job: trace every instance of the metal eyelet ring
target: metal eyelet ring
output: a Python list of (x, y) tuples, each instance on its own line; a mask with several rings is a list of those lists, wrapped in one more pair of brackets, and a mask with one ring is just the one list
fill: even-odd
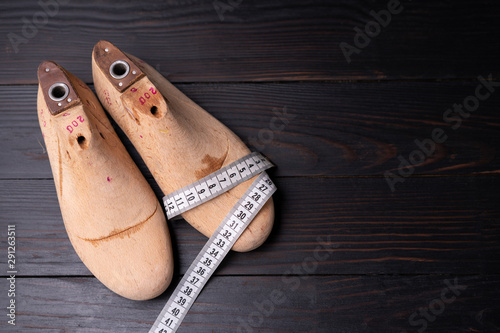
[(55, 83), (49, 88), (49, 92), (48, 93), (50, 98), (54, 101), (61, 101), (65, 99), (69, 94), (69, 89), (67, 85), (65, 83), (59, 82), (60, 83)]
[(128, 74), (130, 69), (130, 67), (128, 63), (122, 60), (118, 60), (114, 62), (113, 62), (109, 68), (109, 72), (112, 77), (116, 79), (121, 79), (125, 78)]

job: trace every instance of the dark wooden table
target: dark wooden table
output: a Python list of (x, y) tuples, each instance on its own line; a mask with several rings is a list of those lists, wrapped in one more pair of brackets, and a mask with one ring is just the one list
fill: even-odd
[[(137, 302), (121, 298), (104, 287), (81, 263), (67, 238), (58, 206), (55, 189), (36, 114), (37, 66), (43, 60), (55, 60), (91, 85), (91, 49), (98, 40), (105, 39), (151, 64), (185, 93), (229, 127), (254, 149), (264, 152), (278, 167), (270, 173), (280, 189), (275, 197), (277, 216), (273, 234), (261, 248), (249, 253), (231, 253), (207, 285), (178, 332), (500, 332), (500, 177), (500, 62), (500, 5), (494, 1), (402, 1), (399, 6), (393, 1), (253, 1), (249, 0), (165, 1), (61, 1), (57, 6), (45, 7), (35, 1), (19, 0), (0, 3), (0, 219), (1, 223), (0, 284), (0, 332), (147, 332), (185, 270), (207, 240), (184, 221), (169, 221), (175, 249), (176, 271), (173, 284), (163, 295), (151, 301)], [(16, 225), (16, 259), (15, 297), (8, 296), (7, 225)], [(122, 138), (159, 196), (163, 195), (122, 133)], [(16, 301), (16, 327), (7, 324), (10, 298)]]

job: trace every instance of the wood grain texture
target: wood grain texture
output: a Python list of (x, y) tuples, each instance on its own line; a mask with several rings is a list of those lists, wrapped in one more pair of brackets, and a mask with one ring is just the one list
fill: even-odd
[[(39, 85), (37, 106), (39, 122), (47, 149), (65, 228), (72, 245), (82, 261), (93, 274), (111, 290), (124, 297), (136, 300), (151, 299), (164, 292), (172, 280), (174, 263), (170, 236), (161, 204), (116, 134), (97, 98), (83, 82), (53, 62), (44, 62), (38, 69)], [(57, 83), (64, 84), (70, 97), (56, 104), (49, 92), (49, 87)]]
[[(94, 48), (92, 68), (96, 93), (103, 102), (103, 106), (123, 131), (143, 159), (162, 191), (167, 194), (190, 185), (207, 176), (250, 154), (249, 148), (229, 129), (205, 110), (191, 100), (149, 65), (132, 55), (126, 55), (112, 44), (106, 41), (99, 41)], [(238, 201), (249, 189), (257, 177), (256, 176), (205, 203), (181, 214), (184, 219), (208, 238), (212, 236), (233, 206), (237, 205)], [(255, 249), (262, 245), (271, 232), (275, 217), (273, 199), (269, 198), (248, 225), (235, 242), (231, 249), (238, 252), (247, 252)], [(121, 89), (117, 81), (113, 76), (111, 64), (122, 60), (132, 71), (134, 67), (138, 70), (129, 72)]]
[[(456, 122), (443, 122), (443, 114), (456, 103), (462, 103), (466, 97), (474, 93), (478, 82), (453, 82), (441, 83), (419, 82), (387, 82), (378, 84), (364, 83), (350, 83), (226, 84), (178, 84), (181, 90), (231, 129), (251, 147), (266, 154), (278, 167), (277, 176), (328, 176), (383, 175), (386, 170), (397, 174), (400, 163), (398, 155), (408, 159), (413, 151), (420, 149), (414, 142), (431, 138), (434, 128), (442, 128), (449, 137), (444, 143), (436, 145), (436, 152), (415, 168), (415, 174), (441, 174), (499, 173), (500, 167), (500, 156), (496, 153), (500, 146), (500, 120), (498, 105), (500, 91), (495, 91), (490, 98), (481, 103), (478, 109), (455, 130), (451, 128)], [(40, 131), (37, 124), (35, 111), (36, 88), (31, 86), (2, 86), (0, 90), (0, 138), (3, 144), (0, 154), (0, 178), (50, 178), (51, 174)], [(144, 173), (150, 175), (123, 132), (115, 128)]]
[[(487, 176), (428, 177), (408, 179), (396, 193), (391, 193), (383, 178), (277, 178), (278, 193), (275, 197), (277, 215), (276, 224), (268, 241), (260, 248), (249, 253), (231, 253), (216, 274), (246, 275), (280, 274), (286, 271), (294, 271), (298, 274), (307, 274), (302, 267), (304, 262), (312, 261), (318, 263), (313, 274), (460, 274), (466, 272), (499, 274), (500, 233), (497, 189), (500, 185), (499, 177)], [(89, 275), (88, 271), (76, 256), (64, 231), (52, 180), (5, 180), (0, 182), (0, 207), (4, 220), (18, 227), (19, 274), (26, 276), (71, 275)], [(170, 221), (169, 225), (173, 241), (176, 271), (183, 274), (207, 240), (184, 221)], [(0, 263), (0, 272), (4, 270), (6, 263)], [(0, 239), (0, 244), (5, 245), (6, 239)], [(332, 243), (326, 246), (320, 244), (328, 241)], [(156, 186), (156, 194), (161, 195)]]
[[(498, 317), (500, 296), (498, 276), (454, 275), (407, 276), (348, 276), (324, 276), (219, 277), (212, 278), (185, 319), (178, 332), (201, 333), (211, 332), (224, 333), (235, 333), (241, 326), (241, 332), (307, 332), (322, 333), (341, 332), (350, 333), (373, 332), (401, 333), (405, 331), (414, 333), (423, 326), (419, 308), (427, 308), (445, 292), (445, 297), (454, 299), (436, 316), (427, 310), (433, 320), (427, 322), (425, 332), (496, 332), (500, 324)], [(103, 288), (95, 278), (26, 278), (17, 280), (19, 291), (17, 296), (19, 313), (16, 327), (8, 327), (5, 321), (0, 321), (0, 328), (13, 332), (37, 331), (42, 333), (82, 332), (147, 332), (173, 289), (170, 289), (157, 299), (143, 302), (133, 302), (120, 297)], [(269, 304), (273, 293), (280, 296), (279, 303), (272, 308)], [(457, 296), (446, 290), (449, 284), (458, 285)], [(7, 288), (7, 281), (1, 278), (0, 288)], [(256, 304), (266, 304), (263, 311)], [(410, 323), (413, 313), (417, 314)]]
[[(253, 302), (266, 302), (274, 290), (282, 290), (287, 298), (268, 316), (247, 332), (369, 333), (415, 333), (420, 329), (435, 333), (498, 332), (500, 328), (499, 287), (500, 220), (499, 199), (500, 146), (498, 90), (455, 130), (442, 119), (446, 110), (475, 92), (478, 75), (500, 78), (500, 11), (498, 2), (465, 0), (428, 2), (401, 0), (404, 10), (348, 64), (338, 44), (354, 42), (355, 27), (363, 28), (372, 18), (369, 11), (386, 9), (388, 0), (290, 1), (232, 0), (239, 5), (220, 19), (211, 0), (170, 1), (67, 1), (15, 54), (7, 33), (22, 34), (24, 16), (29, 22), (41, 8), (35, 1), (0, 2), (0, 225), (16, 224), (19, 274), (17, 280), (18, 327), (7, 326), (5, 319), (0, 321), (1, 332), (146, 332), (206, 239), (184, 221), (169, 221), (175, 257), (174, 283), (160, 298), (145, 302), (131, 302), (112, 293), (96, 280), (77, 257), (64, 230), (49, 165), (36, 119), (36, 67), (44, 60), (54, 60), (91, 84), (91, 51), (97, 40), (106, 39), (149, 63), (187, 95), (235, 132), (245, 143), (268, 156), (279, 167), (270, 172), (280, 191), (275, 196), (277, 219), (271, 235), (261, 248), (249, 253), (231, 253), (202, 292), (179, 332), (237, 332), (238, 325), (258, 310)], [(388, 171), (399, 174), (399, 155), (407, 159), (416, 148), (415, 139), (428, 139), (435, 128), (443, 128), (450, 137), (391, 193), (383, 174)], [(423, 329), (420, 312), (436, 304), (448, 282), (455, 279), (467, 288)], [(123, 133), (114, 127), (160, 199), (162, 193)], [(273, 118), (285, 109), (291, 116), (283, 130), (269, 133)], [(333, 241), (332, 250), (315, 251), (319, 236)], [(0, 292), (8, 290), (5, 275), (0, 275)], [(6, 249), (5, 230), (0, 232), (0, 249)], [(0, 261), (0, 274), (6, 273), (5, 259)], [(6, 294), (0, 297), (0, 306), (6, 309)]]
[(422, 78), (471, 78), (486, 72), (499, 76), (500, 68), (497, 58), (500, 47), (497, 42), (500, 32), (500, 14), (498, 4), (490, 1), (417, 2), (401, 1), (404, 11), (393, 17), (389, 25), (358, 54), (353, 54), (351, 64), (347, 63), (339, 44), (345, 42), (354, 45), (355, 27), (362, 28), (374, 18), (368, 13), (387, 9), (387, 0), (326, 1), (244, 1), (231, 11), (227, 11), (222, 22), (213, 6), (213, 0), (192, 1), (106, 2), (95, 0), (82, 3), (70, 2), (60, 6), (57, 14), (40, 27), (25, 44), (19, 44), (17, 54), (7, 37), (10, 32), (23, 36), (23, 16), (30, 22), (41, 7), (27, 0), (3, 3), (0, 8), (0, 25), (2, 64), (0, 84), (36, 83), (35, 69), (42, 60), (54, 60), (67, 68), (87, 83), (91, 82), (90, 57), (93, 45), (100, 39), (106, 39), (158, 68), (172, 82), (266, 81), (289, 80), (332, 80)]

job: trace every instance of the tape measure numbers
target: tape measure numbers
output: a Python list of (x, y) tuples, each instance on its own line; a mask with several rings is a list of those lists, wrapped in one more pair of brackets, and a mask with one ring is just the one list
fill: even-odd
[(148, 333), (171, 333), (176, 332), (182, 321), (198, 296), (204, 286), (246, 228), (277, 189), (265, 171), (273, 165), (259, 153), (252, 153), (192, 184), (163, 197), (169, 219), (176, 216), (217, 196), (260, 173), (260, 174), (223, 220), (199, 253), (184, 275)]
[(206, 202), (238, 185), (239, 184), (272, 167), (272, 163), (260, 153), (254, 152), (199, 180), (187, 186), (173, 192), (163, 198), (168, 218), (170, 219)]

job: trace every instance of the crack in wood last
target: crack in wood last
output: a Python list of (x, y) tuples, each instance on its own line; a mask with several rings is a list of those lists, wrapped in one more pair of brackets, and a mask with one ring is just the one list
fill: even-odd
[(108, 236), (100, 237), (102, 238), (91, 239), (83, 238), (78, 236), (78, 238), (91, 243), (95, 246), (98, 246), (100, 241), (109, 241), (109, 240), (114, 238), (119, 237), (122, 239), (126, 236), (130, 237), (130, 235), (139, 231), (146, 222), (147, 222), (157, 213), (159, 204), (157, 204), (155, 209), (153, 213), (146, 218), (145, 220), (138, 223), (130, 227), (120, 230), (114, 229)]

